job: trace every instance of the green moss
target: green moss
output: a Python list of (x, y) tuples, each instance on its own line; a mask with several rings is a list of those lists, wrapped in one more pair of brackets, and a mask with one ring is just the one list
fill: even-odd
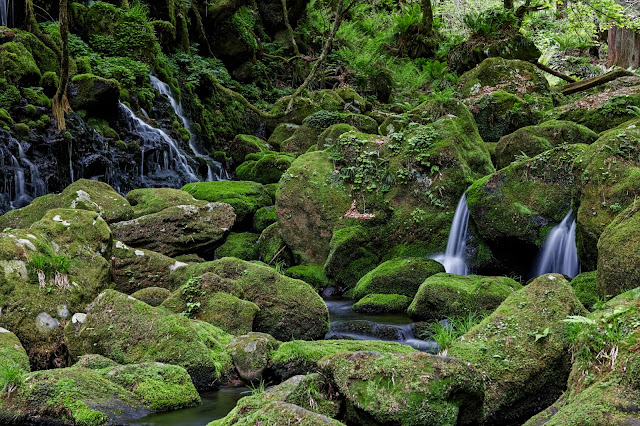
[(112, 128), (111, 128), (109, 124), (106, 120), (102, 119), (90, 118), (92, 119), (87, 120), (87, 124), (103, 136), (110, 139), (119, 139), (120, 137), (116, 131)]
[(294, 158), (290, 155), (277, 153), (272, 151), (267, 151), (257, 154), (248, 154), (245, 158), (246, 161), (238, 166), (236, 170), (237, 179), (241, 180), (258, 182), (264, 184), (277, 183), (280, 179), (281, 175), (289, 168)]
[(279, 123), (272, 133), (267, 142), (267, 144), (276, 150), (281, 151), (283, 142), (293, 136), (296, 130), (299, 126), (294, 124), (286, 123)]
[(308, 151), (315, 144), (320, 131), (317, 129), (304, 124), (296, 128), (291, 136), (280, 143), (280, 151), (292, 153), (299, 155)]
[[(129, 247), (120, 241), (116, 241), (113, 248), (112, 255), (111, 279), (113, 283), (113, 288), (118, 291), (130, 294), (149, 287), (156, 287), (165, 288), (172, 291), (178, 287), (169, 278), (169, 274), (174, 270), (180, 267), (186, 266), (186, 264), (156, 252), (142, 249), (134, 249)], [(142, 301), (151, 304), (145, 300)]]
[(356, 127), (349, 124), (343, 123), (335, 124), (327, 128), (319, 135), (317, 139), (319, 148), (324, 149), (328, 147), (333, 145), (342, 134), (353, 131), (357, 131)]
[(276, 350), (280, 343), (271, 336), (264, 333), (248, 333), (237, 337), (228, 344), (227, 349), (231, 356), (235, 367), (243, 380), (252, 381), (261, 377), (269, 363), (271, 351)]
[(248, 135), (240, 134), (235, 136), (229, 147), (229, 152), (234, 164), (239, 165), (245, 161), (245, 157), (249, 154), (269, 151), (269, 147), (265, 141), (253, 135)]
[(42, 78), (40, 83), (44, 91), (47, 96), (53, 96), (59, 85), (59, 79), (56, 72), (51, 71), (43, 73)]
[(59, 71), (60, 66), (58, 58), (55, 52), (39, 39), (35, 34), (25, 31), (17, 30), (15, 41), (21, 43), (29, 52), (33, 57), (39, 70), (44, 74), (48, 72), (55, 72)]
[(508, 277), (486, 277), (474, 275), (464, 276), (443, 273), (439, 273), (427, 278), (421, 285), (407, 312), (412, 319), (427, 320), (441, 320), (448, 317), (465, 316), (475, 313), (485, 313), (490, 312), (496, 308), (509, 296), (523, 286)]
[(14, 123), (12, 118), (5, 108), (0, 108), (0, 127), (1, 127), (5, 130), (10, 131), (13, 126)]
[(592, 310), (595, 308), (600, 299), (597, 292), (596, 285), (596, 271), (588, 272), (582, 273), (575, 277), (570, 283), (576, 296), (587, 309)]
[[(77, 110), (94, 110), (102, 112), (105, 110), (112, 110), (116, 107), (120, 97), (120, 87), (118, 81), (114, 79), (107, 79), (91, 74), (81, 74), (73, 77), (71, 82), (77, 89), (70, 98), (71, 107)], [(98, 127), (104, 128), (103, 125)]]
[(22, 43), (14, 42), (9, 42), (4, 44), (0, 45), (0, 68), (2, 71), (2, 76), (11, 84), (30, 87), (39, 84), (41, 77), (41, 73), (31, 53)]
[(388, 313), (405, 312), (413, 300), (405, 295), (391, 294), (368, 294), (362, 298), (351, 307), (353, 311), (363, 313), (371, 313), (375, 314), (380, 313)]
[(260, 258), (266, 263), (270, 265), (277, 265), (288, 266), (294, 264), (293, 256), (282, 237), (278, 223), (271, 224), (261, 233), (259, 241), (259, 248)]
[(261, 236), (259, 234), (249, 233), (231, 233), (226, 240), (215, 252), (216, 257), (220, 258), (225, 257), (233, 257), (248, 261), (259, 259), (259, 251), (258, 240)]
[(361, 278), (358, 282), (353, 291), (352, 296), (357, 299), (369, 294), (401, 294), (409, 297), (413, 297), (424, 280), (433, 275), (439, 273), (444, 272), (444, 267), (439, 263), (432, 259), (420, 258), (405, 258), (401, 259), (394, 259), (384, 262)]
[(258, 209), (254, 215), (253, 222), (253, 230), (257, 232), (261, 232), (269, 226), (277, 221), (276, 210), (274, 206), (266, 206)]
[(21, 99), (21, 96), (19, 90), (5, 78), (0, 78), (0, 108), (6, 109), (10, 109), (13, 105)]
[(157, 287), (146, 287), (131, 294), (131, 296), (151, 306), (155, 307), (160, 305), (172, 294), (168, 289)]
[(30, 103), (40, 107), (51, 108), (51, 102), (47, 95), (43, 94), (43, 89), (39, 87), (33, 87), (31, 88), (23, 88), (22, 93), (25, 99)]
[[(314, 113), (327, 108), (323, 108), (317, 103), (311, 99), (301, 96), (299, 96), (294, 99), (292, 111), (282, 117), (281, 121), (287, 123), (302, 124), (303, 120)], [(290, 100), (289, 96), (278, 99), (270, 111), (271, 114), (277, 115), (284, 114), (286, 111)]]
[(306, 282), (316, 289), (323, 289), (331, 285), (331, 282), (324, 273), (323, 267), (318, 265), (298, 265), (289, 268), (284, 271), (285, 275), (295, 279), (301, 280)]
[(127, 200), (133, 208), (134, 212), (134, 217), (138, 217), (159, 212), (166, 208), (181, 205), (205, 204), (200, 202), (184, 191), (168, 188), (145, 188), (143, 189), (136, 189), (128, 192), (126, 196)]
[(24, 123), (15, 123), (13, 127), (13, 129), (17, 136), (22, 139), (25, 140), (29, 139), (30, 128), (28, 124)]
[[(618, 126), (635, 117), (628, 107), (631, 106), (640, 107), (640, 95), (636, 93), (634, 87), (620, 92), (614, 91), (608, 91), (584, 97), (575, 102), (557, 108), (554, 112), (557, 119), (572, 121), (585, 126), (597, 133), (600, 133)], [(603, 97), (608, 100), (603, 103)]]
[(467, 98), (478, 95), (483, 88), (493, 88), (499, 86), (512, 93), (516, 93), (520, 92), (545, 94), (549, 94), (549, 85), (545, 77), (537, 67), (529, 62), (517, 60), (508, 60), (497, 57), (486, 59), (477, 67), (461, 76), (459, 82), (459, 91), (463, 98)]
[(12, 384), (6, 382), (9, 378), (7, 373), (14, 369), (19, 371), (20, 373), (29, 372), (30, 370), (29, 358), (19, 339), (12, 333), (4, 329), (0, 329), (0, 383), (4, 389), (4, 387)]
[(361, 226), (352, 226), (335, 231), (330, 244), (330, 250), (324, 270), (327, 276), (341, 285), (349, 287), (354, 287), (362, 277), (377, 266), (379, 262), (379, 257), (372, 248), (367, 245), (373, 243), (370, 238), (370, 231)]

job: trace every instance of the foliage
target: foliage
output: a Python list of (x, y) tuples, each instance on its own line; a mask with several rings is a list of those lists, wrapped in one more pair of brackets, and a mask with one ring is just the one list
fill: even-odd
[(451, 346), (453, 342), (471, 330), (476, 325), (482, 321), (483, 316), (477, 313), (471, 313), (466, 316), (459, 316), (448, 318), (446, 320), (435, 323), (431, 330), (427, 330), (425, 335), (421, 336), (423, 338), (430, 338), (437, 342), (440, 352), (444, 351)]
[(469, 30), (474, 35), (488, 36), (510, 28), (517, 24), (517, 19), (514, 14), (513, 11), (502, 8), (496, 8), (476, 13), (469, 13), (463, 17), (463, 21)]
[(23, 383), (23, 377), (22, 375), (23, 371), (14, 361), (8, 360), (9, 362), (0, 363), (0, 388), (3, 394), (11, 393)]

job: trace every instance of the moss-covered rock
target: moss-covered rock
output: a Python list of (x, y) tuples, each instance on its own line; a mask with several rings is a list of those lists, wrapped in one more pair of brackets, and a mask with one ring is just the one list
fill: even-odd
[(256, 232), (260, 232), (264, 231), (267, 227), (271, 225), (277, 221), (276, 211), (275, 206), (266, 206), (258, 209), (254, 215), (253, 222), (253, 230)]
[(233, 139), (229, 146), (229, 153), (232, 160), (235, 165), (239, 165), (245, 161), (245, 157), (250, 154), (263, 152), (271, 150), (269, 146), (278, 146), (271, 143), (267, 144), (264, 140), (252, 135), (239, 134)]
[(282, 115), (282, 117), (278, 119), (278, 122), (273, 123), (273, 128), (281, 123), (290, 123), (300, 125), (305, 118), (323, 109), (328, 109), (321, 106), (313, 100), (307, 97), (299, 96), (294, 99), (293, 106), (290, 112), (285, 114), (291, 97), (287, 96), (286, 97), (280, 98), (273, 106), (270, 112), (273, 115)]
[(399, 258), (384, 262), (361, 278), (353, 290), (351, 294), (353, 298), (358, 299), (370, 294), (400, 294), (413, 298), (421, 285), (426, 279), (435, 274), (445, 272), (444, 266), (434, 260), (425, 258)]
[(116, 192), (113, 188), (106, 184), (95, 180), (81, 179), (68, 186), (61, 194), (50, 194), (34, 199), (31, 204), (21, 209), (11, 211), (0, 217), (0, 228), (26, 228), (43, 217), (48, 210), (58, 208), (87, 210), (97, 212), (107, 223), (111, 223), (131, 219), (134, 211), (125, 198)]
[(133, 208), (133, 216), (136, 218), (149, 214), (157, 213), (167, 208), (182, 205), (200, 205), (207, 202), (197, 200), (191, 195), (184, 191), (170, 188), (144, 188), (140, 189), (135, 189), (127, 193), (126, 199)]
[(465, 316), (475, 313), (490, 313), (514, 292), (522, 288), (520, 284), (508, 277), (486, 277), (474, 275), (464, 276), (444, 273), (440, 273), (427, 278), (421, 285), (407, 311), (411, 318), (417, 320), (441, 320), (448, 317)]
[(305, 124), (296, 127), (291, 136), (281, 142), (278, 148), (283, 152), (291, 153), (296, 156), (306, 152), (314, 145), (315, 145), (319, 134), (321, 130)]
[(481, 372), (467, 363), (455, 358), (434, 356), (418, 353), (387, 355), (370, 351), (334, 355), (320, 362), (323, 369), (336, 385), (338, 390), (347, 399), (347, 421), (363, 424), (387, 424), (400, 423), (404, 425), (456, 425), (475, 424), (482, 416), (482, 405), (484, 394), (484, 385)]
[(114, 223), (111, 227), (116, 238), (133, 247), (151, 250), (170, 256), (193, 253), (207, 253), (222, 239), (235, 222), (236, 216), (232, 207), (225, 203), (212, 202), (201, 205), (184, 205), (167, 208), (157, 213), (150, 214), (128, 221)]
[(123, 364), (142, 362), (164, 362), (184, 367), (188, 371), (195, 386), (200, 390), (213, 388), (218, 384), (221, 376), (227, 372), (230, 366), (230, 358), (223, 348), (231, 340), (231, 336), (216, 327), (200, 321), (194, 321), (159, 308), (155, 308), (124, 294), (111, 290), (107, 290), (99, 295), (93, 303), (88, 307), (86, 317), (81, 324), (68, 323), (65, 329), (65, 335), (69, 351), (72, 357), (88, 354), (100, 354)]
[(522, 156), (533, 157), (543, 152), (563, 144), (590, 144), (596, 141), (599, 137), (596, 133), (584, 126), (572, 122), (566, 121), (550, 120), (535, 126), (530, 126), (519, 129), (513, 133), (500, 138), (495, 149), (496, 167), (501, 169), (507, 166)]
[(358, 130), (354, 126), (344, 123), (338, 123), (340, 124), (335, 124), (325, 129), (317, 138), (317, 144), (320, 150), (325, 149), (335, 144), (338, 138), (343, 134), (349, 132)]
[(260, 309), (257, 305), (247, 300), (243, 300), (244, 292), (240, 286), (232, 280), (223, 278), (213, 273), (209, 272), (197, 277), (191, 277), (161, 305), (174, 313), (186, 315), (191, 318), (207, 322), (223, 329), (233, 335), (245, 334), (252, 331), (255, 319)]
[(591, 272), (584, 272), (575, 277), (570, 283), (578, 300), (589, 310), (593, 310), (601, 299), (597, 293), (596, 278), (597, 273), (595, 270)]
[(606, 227), (598, 241), (598, 263), (596, 288), (599, 295), (604, 296), (615, 296), (638, 286), (640, 275), (639, 267), (640, 263), (640, 216), (638, 212), (640, 208), (635, 202), (621, 213)]
[(396, 313), (405, 312), (413, 300), (405, 295), (391, 294), (368, 294), (361, 299), (352, 306), (353, 311), (361, 313), (370, 313), (374, 314), (383, 313)]
[(23, 375), (25, 384), (20, 386), (12, 393), (11, 398), (4, 399), (0, 405), (0, 421), (6, 424), (20, 424), (107, 425), (143, 417), (152, 412), (167, 411), (196, 405), (200, 403), (200, 398), (185, 369), (177, 366), (158, 363), (144, 363), (140, 364), (93, 369), (78, 365), (68, 368), (33, 372)]
[(3, 71), (3, 77), (11, 84), (29, 87), (38, 85), (40, 83), (41, 73), (31, 53), (22, 43), (16, 42), (10, 42), (0, 45), (0, 67)]
[(323, 289), (331, 285), (329, 278), (325, 275), (323, 267), (318, 265), (296, 265), (285, 270), (284, 274), (289, 277), (307, 282), (311, 286), (316, 289)]
[(265, 151), (258, 154), (250, 154), (245, 157), (246, 161), (238, 166), (236, 170), (236, 175), (239, 180), (252, 181), (264, 184), (277, 183), (280, 179), (281, 175), (289, 168), (293, 160), (292, 156), (286, 154), (278, 153), (271, 151)]
[(533, 94), (533, 93), (545, 95), (549, 94), (550, 89), (547, 81), (543, 73), (536, 66), (529, 62), (518, 60), (509, 60), (497, 57), (485, 59), (482, 63), (472, 70), (467, 72), (460, 77), (458, 89), (463, 99), (476, 96), (496, 90), (499, 87), (510, 93)]
[(75, 110), (84, 110), (101, 115), (110, 114), (118, 110), (118, 105), (120, 97), (120, 87), (116, 79), (107, 79), (91, 74), (81, 74), (73, 77), (71, 81), (70, 94), (69, 100), (71, 107)]
[(277, 349), (279, 342), (269, 335), (264, 333), (248, 333), (250, 334), (241, 335), (232, 340), (227, 346), (227, 350), (230, 354), (234, 365), (238, 373), (243, 380), (250, 381), (260, 378), (267, 367), (269, 363), (271, 352)]
[(258, 241), (261, 235), (252, 233), (231, 233), (222, 245), (215, 250), (215, 255), (217, 258), (228, 257), (233, 257), (248, 261), (259, 259), (259, 248)]
[[(0, 368), (4, 372), (13, 372), (14, 374), (23, 373), (28, 373), (30, 370), (29, 358), (26, 352), (17, 336), (4, 328), (0, 328)], [(5, 376), (0, 379), (3, 388), (8, 385), (11, 387), (12, 383), (7, 383), (11, 378)]]
[(261, 234), (259, 240), (259, 249), (260, 259), (264, 262), (270, 265), (277, 264), (285, 265), (286, 266), (294, 264), (293, 255), (289, 249), (281, 234), (281, 229), (277, 222), (266, 228)]
[(174, 275), (186, 282), (188, 277), (196, 278), (210, 272), (224, 279), (234, 281), (239, 287), (243, 293), (237, 295), (245, 300), (255, 303), (260, 309), (255, 318), (253, 325), (253, 331), (267, 333), (279, 340), (284, 341), (295, 339), (307, 339), (312, 340), (322, 338), (328, 330), (328, 311), (324, 302), (308, 284), (282, 275), (273, 269), (262, 264), (252, 263), (232, 258), (223, 258), (216, 261), (193, 265), (188, 268), (176, 270)]
[(295, 124), (289, 123), (279, 123), (268, 139), (267, 144), (272, 147), (276, 150), (281, 151), (283, 142), (291, 137), (299, 126)]
[(327, 276), (341, 286), (352, 287), (364, 276), (378, 265), (379, 261), (379, 257), (373, 246), (378, 242), (372, 238), (372, 230), (361, 226), (357, 225), (336, 230), (330, 243), (330, 252), (324, 267), (324, 271)]
[(523, 421), (550, 404), (564, 391), (571, 364), (568, 350), (569, 344), (564, 335), (564, 320), (567, 316), (585, 314), (585, 310), (574, 294), (568, 282), (560, 274), (548, 274), (540, 277), (510, 296), (488, 317), (449, 347), (448, 354), (469, 362), (485, 375), (484, 424), (493, 424)]
[(266, 191), (263, 185), (255, 182), (239, 181), (217, 181), (215, 182), (203, 182), (187, 184), (181, 189), (193, 195), (197, 199), (212, 202), (222, 202), (231, 205), (234, 209), (237, 219), (237, 225), (247, 222), (251, 223), (254, 213), (261, 207), (273, 205), (273, 201)]
[(576, 241), (580, 262), (589, 270), (595, 270), (598, 258), (597, 243), (602, 233), (618, 214), (634, 202), (636, 196), (640, 191), (640, 163), (637, 158), (640, 153), (640, 128), (633, 123), (604, 133), (577, 158), (574, 164), (574, 171), (577, 190), (574, 195), (578, 205), (576, 220)]
[(168, 289), (159, 287), (148, 287), (137, 291), (130, 295), (133, 297), (153, 307), (156, 307), (162, 304), (165, 300), (171, 296), (171, 293)]
[(261, 393), (243, 398), (239, 401), (237, 405), (225, 418), (209, 423), (209, 426), (223, 426), (237, 424), (274, 424), (329, 425), (341, 425), (342, 423), (329, 419), (339, 414), (340, 402), (335, 400), (330, 394), (331, 384), (324, 378), (317, 374), (304, 376), (300, 375), (292, 377), (286, 381)]
[[(550, 230), (565, 217), (570, 208), (572, 193), (576, 180), (572, 167), (574, 160), (586, 152), (587, 145), (563, 145), (533, 158), (514, 163), (496, 173), (484, 177), (473, 183), (466, 193), (471, 220), (477, 231), (494, 255), (493, 270), (514, 271), (526, 270), (530, 267), (529, 263), (543, 244)], [(475, 255), (480, 257), (481, 252)]]

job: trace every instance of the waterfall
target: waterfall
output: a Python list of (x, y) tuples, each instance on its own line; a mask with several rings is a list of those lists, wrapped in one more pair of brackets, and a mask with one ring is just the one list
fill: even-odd
[[(176, 115), (181, 121), (183, 125), (190, 133), (189, 146), (196, 157), (203, 159), (207, 166), (208, 171), (207, 176), (207, 181), (213, 181), (230, 179), (228, 175), (220, 163), (209, 157), (200, 146), (190, 125), (190, 123), (185, 114), (181, 103), (176, 100), (173, 96), (169, 85), (150, 74), (150, 81), (152, 86), (162, 95), (167, 97)], [(214, 165), (216, 170), (213, 170), (212, 165)]]
[(552, 229), (543, 246), (541, 252), (536, 261), (533, 276), (536, 277), (548, 273), (560, 273), (573, 278), (579, 274), (581, 270), (577, 255), (577, 251), (575, 239), (576, 222), (572, 210), (570, 210), (561, 223)]
[(469, 213), (466, 202), (466, 194), (463, 194), (458, 203), (454, 216), (448, 239), (445, 253), (434, 256), (433, 258), (444, 266), (447, 273), (451, 273), (459, 275), (468, 275), (469, 271), (466, 263), (465, 258)]
[[(163, 145), (164, 156), (163, 161), (163, 167), (156, 163), (156, 172), (159, 173), (172, 171), (181, 175), (182, 180), (189, 182), (194, 182), (199, 180), (191, 167), (188, 163), (187, 158), (180, 147), (178, 143), (162, 130), (151, 126), (138, 117), (133, 111), (124, 104), (120, 103), (120, 107), (124, 112), (132, 130), (136, 132), (143, 140), (140, 148), (143, 154), (143, 162), (141, 165), (141, 177), (144, 177), (144, 154), (145, 148), (143, 145), (149, 143)], [(156, 162), (161, 158), (155, 157)]]
[(13, 26), (13, 16), (14, 18), (13, 9), (13, 0), (0, 0), (0, 26)]

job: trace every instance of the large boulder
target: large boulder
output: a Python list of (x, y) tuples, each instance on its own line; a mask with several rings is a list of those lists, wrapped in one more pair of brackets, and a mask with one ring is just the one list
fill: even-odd
[(112, 223), (131, 219), (133, 215), (133, 209), (124, 197), (117, 193), (113, 188), (106, 184), (95, 180), (81, 179), (69, 185), (61, 194), (50, 194), (34, 199), (32, 203), (20, 209), (10, 211), (0, 217), (0, 228), (26, 228), (43, 217), (48, 210), (58, 208), (87, 210), (97, 212), (108, 223)]
[(532, 157), (563, 144), (590, 144), (596, 141), (599, 137), (596, 133), (584, 126), (568, 121), (550, 120), (535, 126), (530, 126), (522, 128), (508, 135), (504, 136), (499, 140), (495, 149), (496, 169), (502, 169), (523, 156)]
[(223, 244), (215, 250), (215, 254), (216, 258), (229, 257), (233, 257), (248, 261), (255, 260), (259, 260), (259, 241), (260, 235), (248, 232), (243, 233), (230, 233)]
[(0, 408), (0, 422), (7, 424), (103, 425), (110, 424), (123, 424), (132, 420), (141, 418), (153, 412), (166, 411), (198, 405), (201, 399), (184, 368), (178, 366), (155, 363), (144, 363), (135, 365), (95, 366), (78, 364), (69, 368), (40, 371), (24, 374), (21, 379), (25, 382), (13, 391), (10, 398), (3, 398)]
[(482, 272), (486, 270), (491, 273), (517, 271), (522, 274), (528, 273), (531, 261), (544, 243), (549, 231), (562, 220), (570, 209), (573, 188), (577, 179), (572, 170), (574, 160), (584, 154), (587, 145), (564, 145), (545, 152), (533, 158), (514, 163), (503, 169), (477, 180), (466, 192), (471, 224), (493, 255), (493, 260), (487, 261), (480, 258), (484, 252), (480, 249), (473, 260)]
[(209, 262), (178, 269), (174, 274), (176, 280), (186, 283), (189, 278), (195, 279), (208, 273), (212, 273), (224, 280), (233, 282), (238, 288), (234, 294), (239, 298), (253, 303), (260, 308), (254, 319), (252, 331), (267, 333), (279, 340), (286, 341), (293, 339), (313, 340), (322, 338), (328, 330), (328, 311), (324, 302), (311, 286), (302, 281), (293, 279), (280, 274), (275, 270), (263, 264), (252, 263), (233, 258), (225, 258)]
[(484, 424), (500, 424), (521, 422), (556, 400), (564, 391), (571, 364), (569, 344), (564, 335), (565, 324), (561, 321), (571, 315), (580, 315), (587, 312), (574, 295), (571, 287), (561, 274), (548, 274), (540, 277), (510, 296), (488, 317), (449, 347), (448, 354), (468, 362), (484, 375), (487, 384), (484, 402)]
[(595, 270), (598, 258), (597, 243), (602, 233), (618, 214), (634, 202), (636, 195), (640, 190), (640, 163), (637, 158), (640, 153), (640, 120), (603, 133), (600, 138), (577, 157), (574, 166), (575, 181), (578, 189), (574, 195), (578, 205), (576, 220), (576, 241), (580, 262), (589, 270)]
[(383, 313), (400, 313), (405, 312), (412, 302), (411, 298), (404, 295), (394, 294), (368, 294), (362, 298), (351, 307), (354, 312), (378, 314)]
[(369, 424), (438, 425), (457, 425), (476, 424), (482, 417), (482, 405), (484, 394), (484, 384), (481, 372), (467, 363), (455, 358), (434, 356), (421, 353), (416, 353), (385, 355), (371, 351), (336, 354), (321, 361), (320, 365), (341, 394), (345, 396), (347, 407), (347, 421), (351, 423)]
[(286, 154), (269, 151), (247, 155), (244, 162), (237, 167), (236, 171), (236, 175), (239, 180), (252, 181), (264, 184), (277, 183), (280, 179), (281, 175), (289, 168), (293, 160), (293, 156)]
[(369, 294), (401, 294), (409, 297), (413, 297), (424, 280), (437, 273), (445, 272), (444, 266), (434, 260), (425, 258), (397, 258), (385, 262), (381, 264), (361, 278), (350, 294), (353, 298), (357, 299)]
[(424, 321), (429, 320), (442, 320), (450, 317), (465, 316), (476, 313), (490, 313), (496, 308), (509, 296), (514, 292), (522, 288), (520, 284), (508, 277), (487, 277), (475, 275), (463, 276), (444, 273), (440, 273), (427, 278), (420, 286), (407, 312), (412, 319)]
[(201, 205), (184, 205), (172, 207), (128, 221), (120, 222), (111, 225), (112, 230), (115, 238), (135, 248), (142, 248), (161, 253), (167, 256), (174, 256), (192, 253), (205, 254), (212, 251), (218, 241), (222, 240), (225, 235), (235, 222), (236, 216), (232, 207), (225, 203), (212, 202)]
[(163, 362), (183, 367), (188, 371), (195, 386), (200, 390), (210, 389), (218, 385), (222, 375), (226, 374), (231, 365), (229, 356), (223, 347), (231, 341), (231, 336), (216, 327), (206, 323), (192, 320), (159, 308), (154, 308), (127, 295), (111, 290), (107, 290), (99, 295), (87, 309), (86, 316), (76, 323), (69, 322), (65, 329), (65, 335), (70, 355), (76, 357), (87, 354), (100, 354), (123, 364), (129, 364), (143, 362)]
[(173, 207), (181, 205), (187, 205), (191, 204), (198, 205), (206, 204), (206, 201), (196, 200), (193, 196), (186, 192), (181, 190), (169, 188), (142, 188), (129, 191), (126, 196), (126, 199), (133, 208), (133, 215), (135, 218), (150, 214), (157, 213), (169, 207)]
[(276, 350), (280, 343), (271, 336), (264, 333), (249, 333), (247, 334), (238, 336), (227, 345), (227, 350), (230, 354), (234, 365), (238, 373), (243, 380), (250, 381), (260, 378), (267, 367), (269, 363), (271, 351)]
[(541, 70), (529, 62), (518, 60), (509, 60), (498, 57), (494, 57), (485, 60), (475, 68), (463, 74), (459, 79), (458, 90), (463, 99), (489, 93), (502, 89), (510, 93), (547, 95), (550, 91), (549, 84)]
[(110, 114), (118, 110), (120, 94), (120, 87), (118, 81), (114, 79), (107, 79), (91, 74), (81, 74), (73, 77), (69, 89), (69, 100), (71, 107), (75, 110), (84, 110), (100, 115)]

